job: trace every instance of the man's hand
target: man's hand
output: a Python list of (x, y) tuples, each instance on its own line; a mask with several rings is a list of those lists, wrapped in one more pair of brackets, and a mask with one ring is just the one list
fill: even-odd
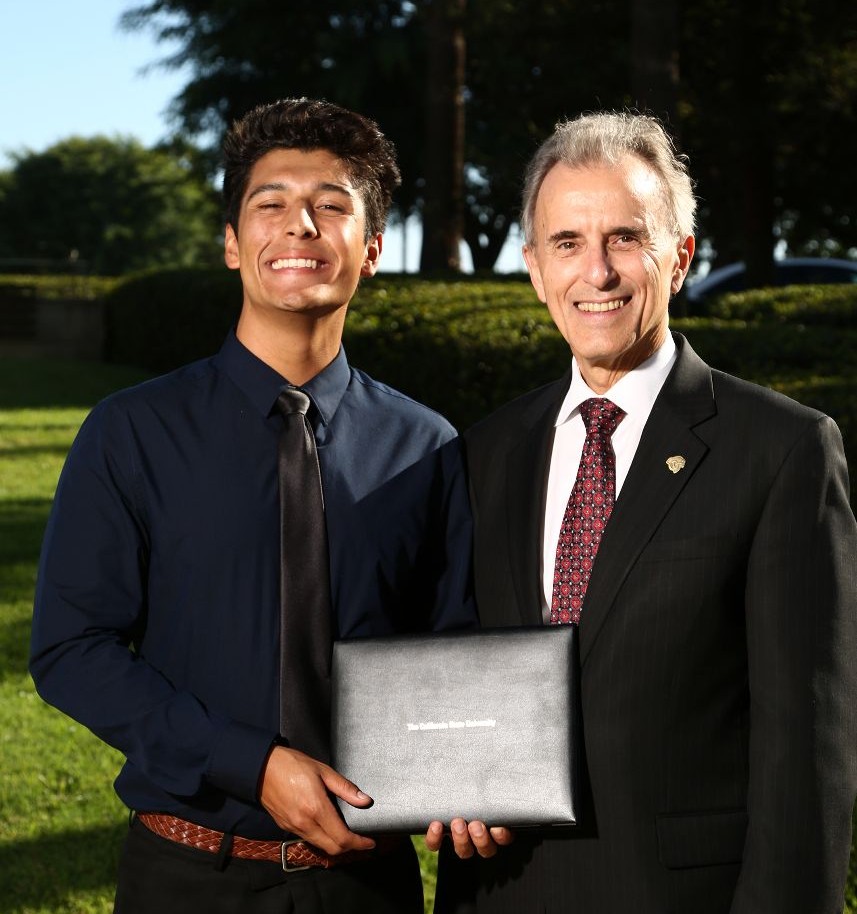
[[(499, 847), (511, 844), (514, 837), (512, 831), (504, 827), (487, 827), (483, 822), (477, 821), (466, 822), (463, 818), (454, 818), (450, 826), (450, 832), (455, 852), (462, 859), (471, 858), (475, 852), (482, 858), (494, 857)], [(443, 823), (435, 821), (430, 824), (425, 837), (426, 846), (432, 851), (437, 852), (440, 848), (444, 835)]]
[(373, 840), (354, 833), (347, 828), (328, 793), (332, 793), (356, 807), (371, 806), (372, 799), (330, 767), (296, 750), (278, 746), (270, 752), (262, 777), (260, 795), (261, 802), (280, 827), (305, 839), (316, 847), (330, 854), (338, 854), (346, 851), (371, 849), (376, 845)]

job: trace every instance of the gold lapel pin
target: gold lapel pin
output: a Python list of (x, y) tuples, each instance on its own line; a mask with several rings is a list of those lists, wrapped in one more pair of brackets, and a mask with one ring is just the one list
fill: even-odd
[(666, 464), (668, 468), (673, 474), (676, 474), (686, 466), (686, 461), (684, 457), (680, 455), (676, 455), (668, 458), (667, 457)]

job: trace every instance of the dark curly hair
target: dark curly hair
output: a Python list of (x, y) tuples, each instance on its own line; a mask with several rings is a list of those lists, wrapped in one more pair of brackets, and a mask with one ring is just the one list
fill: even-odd
[(276, 149), (327, 150), (344, 162), (365, 206), (366, 214), (366, 241), (384, 230), (393, 192), (401, 182), (395, 147), (383, 134), (375, 122), (354, 112), (323, 100), (295, 98), (258, 106), (233, 123), (223, 141), (223, 195), (226, 221), (237, 232), (240, 207), (253, 166), (265, 154)]

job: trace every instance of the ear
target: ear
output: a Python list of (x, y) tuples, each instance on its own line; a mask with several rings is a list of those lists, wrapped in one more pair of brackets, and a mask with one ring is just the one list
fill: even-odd
[(689, 235), (684, 241), (680, 242), (677, 249), (677, 262), (675, 266), (671, 280), (671, 293), (674, 295), (680, 290), (687, 275), (695, 250), (695, 238)]
[(224, 258), (226, 266), (230, 269), (238, 269), (240, 265), (238, 242), (237, 236), (231, 225), (228, 222), (225, 227), (224, 252)]
[(376, 273), (379, 262), (383, 244), (383, 239), (381, 234), (379, 233), (366, 244), (366, 254), (360, 272), (361, 277), (371, 277)]
[(543, 280), (540, 268), (536, 257), (532, 249), (525, 244), (522, 249), (523, 256), (528, 270), (530, 279), (539, 299), (542, 303), (546, 303), (546, 298)]

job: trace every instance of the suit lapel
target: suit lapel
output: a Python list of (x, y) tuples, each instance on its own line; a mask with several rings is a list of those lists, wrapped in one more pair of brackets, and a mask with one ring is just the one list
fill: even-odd
[(510, 451), (506, 468), (506, 490), (509, 494), (507, 532), (513, 584), (515, 589), (516, 604), (520, 609), (522, 625), (542, 625), (540, 579), (542, 536), (542, 521), (548, 463), (553, 440), (555, 419), (560, 405), (570, 383), (570, 374), (546, 388), (542, 397), (532, 405), (524, 419), (525, 428), (516, 446)]
[[(678, 348), (677, 360), (655, 403), (601, 543), (585, 599), (580, 626), (581, 661), (585, 661), (615, 603), (617, 594), (638, 557), (707, 453), (707, 447), (692, 430), (694, 426), (713, 415), (715, 410), (710, 370), (681, 336), (675, 335)], [(667, 459), (674, 456), (684, 457), (684, 466), (676, 473), (668, 468)]]

